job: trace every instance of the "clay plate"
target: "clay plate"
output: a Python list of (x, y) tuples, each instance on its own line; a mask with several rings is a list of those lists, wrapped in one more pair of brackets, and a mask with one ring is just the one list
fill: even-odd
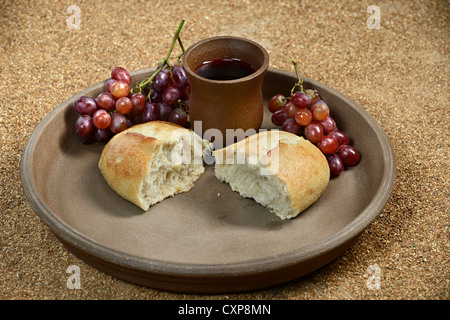
[[(331, 181), (326, 191), (316, 203), (293, 220), (283, 221), (251, 199), (245, 199), (214, 177), (213, 166), (209, 166), (191, 191), (165, 200), (145, 212), (120, 197), (109, 188), (97, 167), (103, 144), (83, 145), (78, 142), (73, 128), (77, 117), (72, 105), (75, 99), (83, 95), (94, 97), (103, 90), (104, 82), (95, 84), (60, 104), (38, 125), (26, 144), (21, 163), (21, 178), (26, 195), (34, 210), (66, 247), (81, 259), (104, 272), (126, 281), (168, 291), (203, 293), (237, 292), (267, 287), (300, 277), (325, 265), (340, 255), (351, 246), (365, 228), (376, 218), (387, 202), (395, 181), (395, 159), (389, 140), (380, 126), (365, 110), (338, 92), (313, 80), (306, 79), (304, 87), (317, 89), (330, 106), (332, 115), (340, 128), (350, 135), (353, 145), (362, 152), (361, 162)], [(263, 87), (265, 104), (274, 93), (288, 94), (296, 79), (295, 74), (269, 68)], [(133, 81), (141, 81), (155, 69), (149, 68), (132, 72)], [(266, 110), (263, 128), (271, 128), (270, 115)]]

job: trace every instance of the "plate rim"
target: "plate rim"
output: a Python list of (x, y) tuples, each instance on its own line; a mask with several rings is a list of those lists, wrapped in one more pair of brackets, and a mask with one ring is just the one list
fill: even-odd
[[(348, 224), (340, 230), (324, 239), (293, 251), (259, 259), (252, 259), (241, 262), (214, 264), (198, 264), (175, 262), (145, 258), (106, 247), (88, 238), (61, 220), (57, 216), (51, 209), (47, 207), (37, 191), (31, 172), (32, 170), (28, 165), (35, 149), (35, 143), (39, 137), (39, 133), (43, 131), (49, 122), (62, 112), (78, 97), (83, 95), (97, 87), (101, 87), (108, 79), (101, 81), (77, 93), (64, 101), (48, 113), (36, 127), (28, 139), (24, 148), (20, 162), (20, 172), (22, 184), (25, 194), (32, 208), (56, 236), (86, 254), (112, 264), (145, 272), (156, 273), (163, 275), (198, 277), (211, 277), (242, 276), (285, 268), (322, 255), (339, 247), (359, 236), (376, 218), (384, 208), (392, 193), (396, 179), (396, 163), (395, 154), (387, 134), (373, 116), (358, 104), (338, 91), (318, 81), (305, 77), (305, 82), (317, 87), (323, 88), (349, 105), (377, 132), (377, 136), (384, 154), (384, 167), (380, 186), (375, 195), (364, 209)], [(291, 72), (269, 67), (267, 72), (289, 77), (296, 81), (296, 75)], [(156, 68), (150, 67), (129, 72), (132, 77), (150, 72)]]

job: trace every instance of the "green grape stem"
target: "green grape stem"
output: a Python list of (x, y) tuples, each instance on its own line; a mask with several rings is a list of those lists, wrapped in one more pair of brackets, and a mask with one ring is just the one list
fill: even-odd
[(298, 68), (298, 63), (293, 59), (289, 57), (285, 57), (288, 59), (293, 63), (298, 82), (294, 84), (293, 88), (291, 90), (291, 97), (294, 92), (296, 88), (298, 88), (300, 92), (304, 92), (303, 84), (304, 78), (300, 76)]
[[(170, 63), (169, 60), (176, 43), (178, 41), (179, 44), (182, 50), (182, 54), (179, 59), (181, 59), (181, 57), (184, 53), (185, 52), (184, 47), (181, 42), (180, 33), (185, 21), (186, 20), (182, 19), (179, 24), (178, 28), (177, 28), (172, 40), (172, 42), (168, 52), (164, 60), (162, 60), (159, 67), (150, 77), (145, 79), (140, 83), (138, 84), (137, 89), (140, 94), (144, 88), (149, 84), (151, 85), (151, 84), (153, 80), (156, 76), (166, 65), (170, 67)], [(147, 99), (148, 98), (149, 98), (151, 91), (150, 89)]]

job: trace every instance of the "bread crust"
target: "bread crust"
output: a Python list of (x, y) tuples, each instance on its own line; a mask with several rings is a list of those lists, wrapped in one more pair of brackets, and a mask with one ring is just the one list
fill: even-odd
[(139, 195), (140, 189), (145, 176), (147, 173), (154, 154), (159, 150), (161, 143), (157, 138), (145, 136), (141, 133), (129, 131), (123, 131), (111, 139), (105, 146), (102, 152), (98, 165), (102, 174), (110, 187), (121, 196), (127, 200), (143, 208)]
[[(275, 208), (271, 208), (273, 212), (283, 219), (292, 218), (296, 216), (314, 203), (324, 192), (329, 182), (330, 174), (328, 163), (322, 152), (310, 142), (299, 136), (284, 131), (274, 130), (269, 130), (258, 133), (236, 143), (214, 152), (216, 163), (216, 173), (218, 166), (227, 165), (232, 159), (237, 157), (236, 154), (240, 152), (245, 153), (246, 159), (252, 158), (261, 160), (265, 163), (276, 168), (273, 172), (275, 176), (285, 187), (285, 193), (290, 202), (291, 212), (283, 212), (279, 211)], [(258, 145), (262, 140), (267, 142), (267, 148), (262, 148)], [(217, 177), (221, 180), (230, 183), (226, 177)]]
[[(118, 194), (125, 199), (133, 203), (142, 209), (147, 210), (149, 206), (148, 201), (143, 200), (142, 193), (144, 181), (152, 164), (152, 160), (157, 153), (159, 153), (163, 145), (174, 143), (175, 133), (180, 132), (185, 134), (196, 135), (193, 131), (172, 123), (161, 121), (152, 121), (131, 127), (114, 136), (105, 146), (99, 159), (98, 166), (103, 176), (111, 188)], [(193, 184), (175, 186), (175, 193), (186, 191), (192, 188)], [(203, 170), (203, 164), (198, 165)], [(166, 188), (163, 184), (160, 188)]]
[(277, 175), (286, 185), (292, 202), (292, 206), (296, 211), (296, 216), (317, 201), (319, 197), (323, 194), (329, 182), (330, 174), (328, 162), (322, 152), (310, 142), (300, 137), (298, 143), (292, 144), (280, 143), (279, 149), (274, 149), (279, 152), (279, 169)]

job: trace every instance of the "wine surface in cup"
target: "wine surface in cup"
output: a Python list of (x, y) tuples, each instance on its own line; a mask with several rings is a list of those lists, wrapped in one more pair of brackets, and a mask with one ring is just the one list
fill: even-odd
[(212, 80), (233, 80), (245, 77), (257, 71), (248, 63), (239, 59), (235, 58), (224, 58), (203, 62), (195, 71), (195, 73), (200, 76)]

